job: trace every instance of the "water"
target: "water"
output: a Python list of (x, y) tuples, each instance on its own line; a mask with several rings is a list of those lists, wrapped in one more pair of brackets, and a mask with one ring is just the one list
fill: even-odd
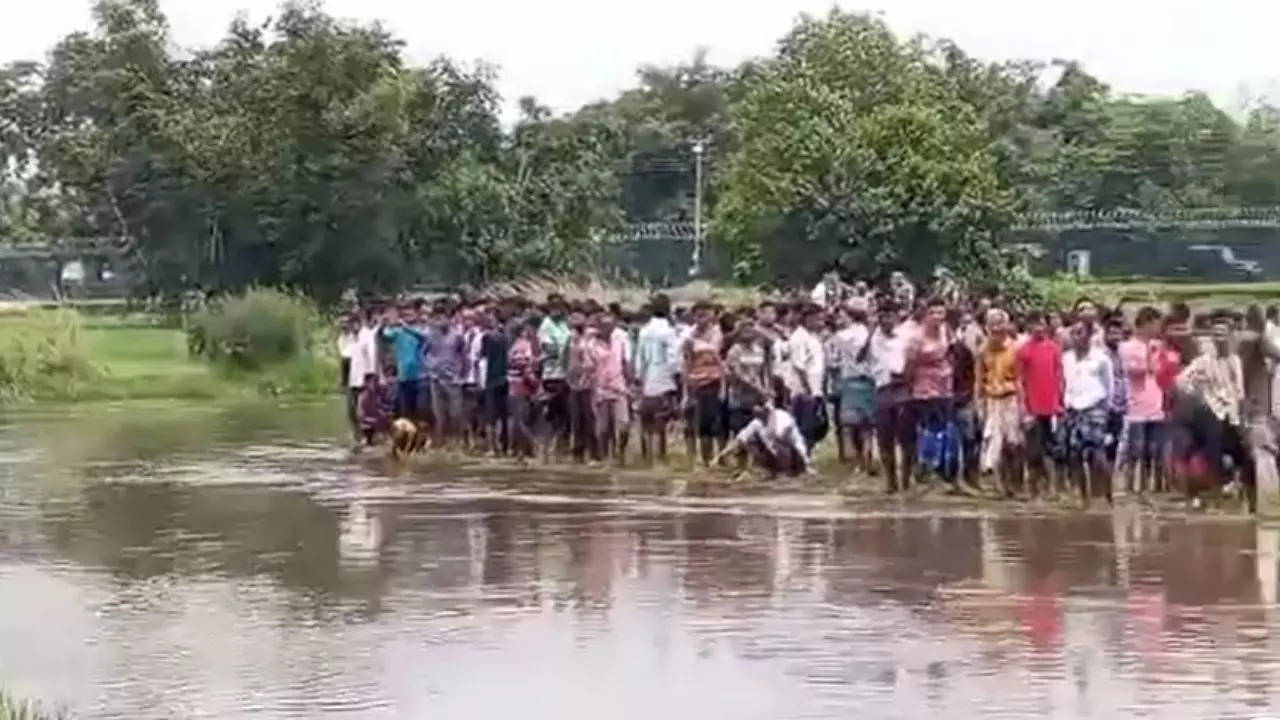
[(890, 504), (854, 505), (822, 493), (738, 497), (718, 486), (653, 476), (619, 479), (583, 470), (533, 471), (483, 465), (399, 468), (382, 457), (346, 455), (337, 407), (127, 405), (23, 412), (0, 418), (0, 681), (11, 691), (93, 718), (491, 718), (899, 718), (1256, 717), (1280, 714), (1280, 606), (1276, 605), (1280, 530), (1229, 517), (1158, 517), (1131, 512), (1053, 515), (1009, 508), (929, 512)]

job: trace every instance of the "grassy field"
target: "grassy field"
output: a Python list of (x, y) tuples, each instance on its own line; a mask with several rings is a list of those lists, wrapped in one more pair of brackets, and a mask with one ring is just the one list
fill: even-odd
[(97, 399), (134, 398), (212, 398), (228, 392), (227, 380), (208, 363), (188, 355), (184, 332), (174, 328), (97, 325), (83, 329), (82, 340), (87, 356), (104, 374), (97, 388), (86, 388), (87, 394)]
[(1099, 283), (1082, 285), (1082, 289), (1108, 304), (1156, 304), (1183, 301), (1197, 308), (1223, 305), (1232, 306), (1253, 303), (1268, 305), (1280, 302), (1280, 282), (1240, 283), (1185, 283), (1132, 282), (1128, 283)]
[[(0, 391), (4, 391), (5, 363), (16, 365), (14, 348), (21, 344), (27, 360), (22, 385), (15, 394), (37, 400), (68, 401), (145, 399), (211, 399), (231, 397), (240, 394), (315, 394), (333, 391), (337, 376), (336, 361), (323, 352), (256, 371), (237, 371), (188, 355), (185, 332), (178, 328), (146, 324), (147, 318), (117, 316), (86, 319), (73, 313), (56, 331), (43, 326), (58, 315), (52, 310), (0, 312)], [(52, 357), (54, 365), (75, 369), (49, 372), (33, 371), (32, 356)]]

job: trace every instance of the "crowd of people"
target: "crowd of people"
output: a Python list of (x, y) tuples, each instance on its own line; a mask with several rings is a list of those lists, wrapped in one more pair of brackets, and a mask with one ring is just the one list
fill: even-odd
[(1192, 499), (1206, 489), (1241, 488), (1251, 500), (1259, 479), (1275, 478), (1277, 398), (1272, 395), (1280, 351), (1277, 308), (1219, 309), (1194, 316), (1185, 305), (1140, 308), (1130, 315), (1081, 298), (1067, 313), (1013, 312), (998, 298), (963, 299), (942, 276), (928, 298), (918, 298), (911, 282), (896, 272), (883, 289), (830, 274), (803, 299), (727, 308), (706, 301), (677, 308), (661, 293), (636, 310), (551, 296), (541, 305), (519, 298), (410, 301), (351, 312), (338, 339), (350, 420), (358, 444), (378, 443), (395, 419), (408, 420), (436, 446), (530, 459), (627, 463), (634, 430), (643, 463), (666, 461), (669, 437), (682, 437), (690, 462), (777, 474), (812, 473), (816, 448), (830, 439), (834, 457), (852, 473), (880, 476), (889, 494), (919, 488), (1028, 497), (1077, 493), (1081, 499), (1177, 491)]

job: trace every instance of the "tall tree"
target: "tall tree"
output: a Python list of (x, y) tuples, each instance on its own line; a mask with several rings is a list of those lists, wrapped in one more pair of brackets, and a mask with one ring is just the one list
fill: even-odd
[(715, 229), (738, 252), (740, 270), (750, 273), (812, 274), (818, 270), (813, 263), (796, 264), (788, 258), (835, 258), (840, 255), (865, 272), (893, 264), (923, 270), (938, 261), (958, 263), (975, 272), (984, 273), (997, 230), (1012, 201), (1000, 187), (984, 118), (934, 69), (932, 56), (920, 45), (900, 43), (880, 19), (834, 11), (823, 19), (804, 18), (781, 44), (778, 56), (760, 66), (734, 110), (742, 138), (724, 180), (715, 214)]

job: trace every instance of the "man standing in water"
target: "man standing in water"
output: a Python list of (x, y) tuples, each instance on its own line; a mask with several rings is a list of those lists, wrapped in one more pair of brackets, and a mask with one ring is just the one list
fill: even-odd
[(646, 462), (651, 462), (656, 454), (659, 461), (666, 460), (667, 426), (675, 409), (679, 355), (679, 345), (676, 333), (669, 320), (670, 302), (666, 295), (658, 294), (649, 305), (650, 318), (639, 333), (636, 346), (636, 379), (640, 386), (641, 453)]

